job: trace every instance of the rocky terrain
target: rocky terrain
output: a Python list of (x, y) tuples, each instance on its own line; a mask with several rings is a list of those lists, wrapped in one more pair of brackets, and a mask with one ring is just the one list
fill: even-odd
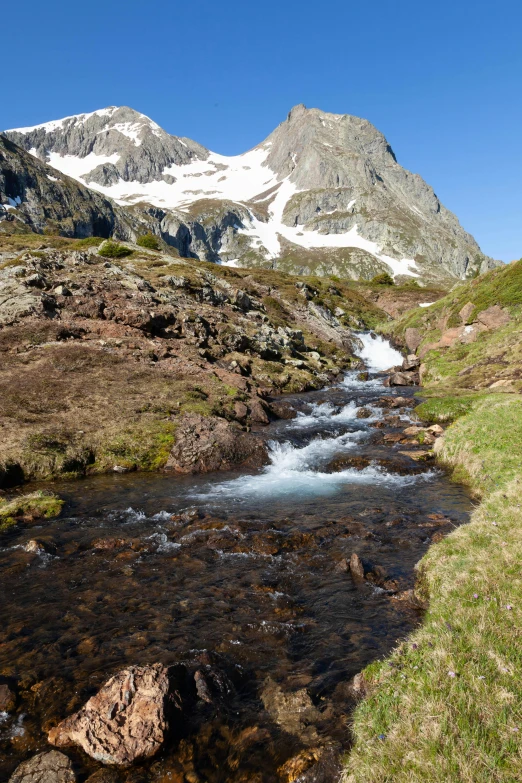
[[(184, 473), (226, 468), (239, 464), (261, 464), (265, 458), (265, 449), (253, 431), (286, 412), (273, 395), (319, 388), (347, 368), (359, 366), (354, 332), (387, 318), (386, 313), (360, 293), (357, 286), (322, 278), (297, 278), (268, 270), (246, 271), (180, 258), (172, 253), (96, 240), (81, 240), (0, 233), (0, 349), (2, 356), (2, 485), (7, 486), (29, 479), (80, 475), (99, 471), (167, 468)], [(409, 295), (423, 297), (421, 289)]]
[[(56, 171), (41, 169), (41, 178), (71, 186), (64, 174), (119, 204), (119, 208), (95, 195), (107, 222), (103, 231), (64, 217), (59, 230), (69, 236), (86, 236), (111, 230), (119, 239), (134, 240), (143, 230), (142, 223), (182, 255), (242, 267), (262, 266), (299, 274), (335, 275), (353, 279), (368, 279), (381, 272), (435, 281), (470, 277), (495, 265), (464, 230), (420, 176), (402, 169), (385, 137), (367, 121), (350, 115), (334, 115), (300, 105), (259, 145), (243, 155), (228, 157), (213, 153), (193, 141), (169, 135), (147, 117), (127, 107), (113, 107), (28, 128), (5, 131), (5, 137), (42, 162), (50, 164)], [(52, 215), (34, 220), (34, 198), (27, 194), (27, 182), (17, 169), (27, 167), (27, 156), (16, 166), (9, 160), (8, 174), (0, 184), (0, 199), (11, 206), (18, 218), (42, 232)], [(58, 184), (53, 194), (63, 210), (64, 194)], [(5, 143), (0, 152), (3, 167), (6, 156)]]

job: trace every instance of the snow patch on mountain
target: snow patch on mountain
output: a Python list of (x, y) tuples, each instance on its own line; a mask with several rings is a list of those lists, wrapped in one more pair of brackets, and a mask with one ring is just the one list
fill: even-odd
[(10, 132), (27, 133), (42, 129), (47, 132), (51, 132), (63, 128), (65, 124), (71, 121), (74, 121), (79, 124), (83, 124), (88, 118), (95, 116), (106, 116), (110, 117), (118, 108), (113, 106), (87, 113), (76, 115), (67, 116), (59, 120), (55, 120), (33, 126), (29, 126), (20, 128), (10, 129)]
[[(111, 163), (116, 163), (119, 159), (119, 155), (115, 154), (108, 156), (99, 155), (92, 153), (84, 157), (69, 156), (62, 156), (58, 153), (54, 152), (48, 152), (49, 164), (54, 168), (84, 184), (83, 177), (99, 165)], [(98, 186), (94, 187), (89, 184), (89, 187), (104, 192), (111, 189), (103, 188)], [(31, 149), (29, 153), (37, 156), (37, 149)]]
[[(268, 210), (270, 218), (267, 223), (258, 219), (250, 212), (251, 225), (238, 231), (251, 238), (254, 245), (263, 246), (266, 250), (269, 258), (276, 258), (281, 254), (280, 236), (296, 245), (309, 249), (326, 248), (357, 248), (365, 250), (388, 265), (394, 275), (404, 274), (416, 277), (416, 262), (412, 259), (394, 259), (382, 253), (379, 245), (359, 235), (356, 224), (350, 231), (344, 233), (324, 234), (311, 230), (307, 230), (300, 226), (286, 226), (282, 220), (285, 207), (291, 197), (299, 191), (288, 178), (281, 183), (276, 196)], [(352, 201), (349, 206), (354, 205)]]

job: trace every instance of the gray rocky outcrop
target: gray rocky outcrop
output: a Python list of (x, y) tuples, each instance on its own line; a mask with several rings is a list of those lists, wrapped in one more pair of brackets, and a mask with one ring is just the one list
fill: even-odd
[(56, 750), (52, 750), (37, 755), (21, 763), (9, 779), (9, 783), (76, 783), (76, 776), (73, 770), (71, 761), (62, 753)]
[(182, 165), (198, 159), (205, 160), (209, 153), (206, 149), (190, 139), (171, 136), (146, 116), (128, 107), (109, 107), (101, 111), (66, 118), (51, 125), (37, 127), (27, 132), (9, 131), (10, 138), (25, 149), (30, 150), (44, 162), (49, 162), (49, 152), (83, 158), (92, 154), (98, 156), (117, 156), (117, 162), (97, 165), (84, 177), (85, 182), (109, 186), (120, 179), (143, 183), (161, 179), (165, 168), (175, 165)]

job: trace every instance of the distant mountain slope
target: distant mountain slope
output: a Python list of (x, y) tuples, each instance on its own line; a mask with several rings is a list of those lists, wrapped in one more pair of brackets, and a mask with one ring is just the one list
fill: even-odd
[[(367, 121), (348, 115), (333, 115), (299, 105), (264, 142), (243, 155), (229, 157), (215, 154), (189, 139), (170, 136), (149, 118), (127, 107), (113, 107), (32, 127), (6, 131), (7, 136), (32, 154), (126, 207), (146, 202), (181, 222), (202, 224), (206, 239), (192, 233), (186, 251), (204, 259), (239, 266), (274, 266), (290, 271), (366, 278), (380, 271), (429, 279), (471, 276), (496, 265), (464, 230), (420, 176), (402, 169), (385, 137)], [(231, 218), (223, 225), (219, 224), (225, 203)], [(211, 222), (212, 238), (204, 224)]]

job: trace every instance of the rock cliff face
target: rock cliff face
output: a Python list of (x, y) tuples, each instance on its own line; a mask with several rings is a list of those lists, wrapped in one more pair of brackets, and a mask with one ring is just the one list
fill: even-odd
[(430, 280), (470, 277), (497, 264), (486, 256), (420, 176), (402, 169), (385, 137), (367, 121), (350, 115), (334, 115), (299, 105), (264, 142), (243, 155), (228, 157), (212, 153), (193, 141), (169, 135), (150, 119), (128, 107), (113, 107), (28, 128), (6, 131), (7, 137), (35, 157), (117, 202), (121, 209), (116, 228), (120, 237), (133, 240), (143, 223), (186, 256), (237, 266), (266, 266), (296, 273), (334, 274), (352, 278), (367, 278), (383, 271)]
[(110, 200), (82, 185), (49, 166), (43, 164), (30, 154), (18, 147), (4, 136), (0, 136), (0, 203), (6, 203), (29, 229), (37, 233), (47, 230), (73, 237), (103, 236), (108, 237), (115, 229), (118, 221), (116, 216), (117, 210)]

